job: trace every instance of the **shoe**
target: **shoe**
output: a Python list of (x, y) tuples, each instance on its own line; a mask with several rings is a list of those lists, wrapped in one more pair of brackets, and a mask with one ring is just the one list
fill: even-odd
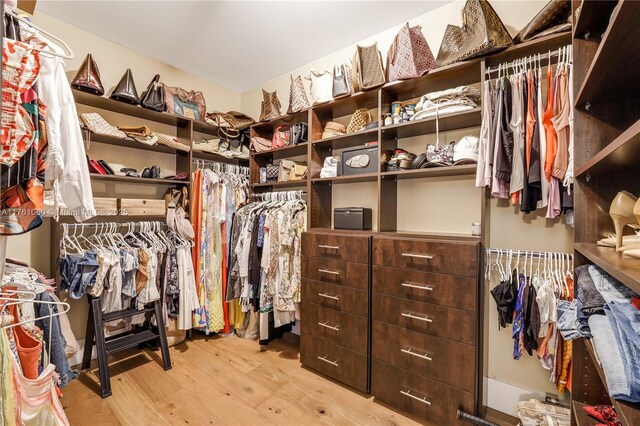
[[(635, 244), (640, 244), (640, 235), (630, 235), (626, 236), (623, 236), (623, 247)], [(611, 236), (613, 237), (604, 238), (598, 241), (597, 244), (598, 246), (614, 248), (616, 244), (616, 236)]]
[(624, 227), (628, 225), (634, 228), (640, 228), (634, 214), (634, 209), (638, 199), (632, 194), (627, 191), (620, 191), (612, 202), (610, 208), (609, 212), (614, 225), (616, 236), (616, 250), (619, 251), (623, 245), (623, 239)]

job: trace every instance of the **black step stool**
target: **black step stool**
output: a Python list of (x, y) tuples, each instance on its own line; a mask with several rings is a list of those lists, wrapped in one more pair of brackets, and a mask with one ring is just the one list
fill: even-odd
[[(160, 300), (154, 302), (146, 306), (143, 310), (129, 309), (103, 314), (101, 308), (100, 298), (89, 296), (89, 313), (85, 341), (82, 366), (83, 370), (90, 368), (93, 345), (95, 344), (97, 352), (102, 398), (106, 398), (112, 394), (110, 380), (110, 374), (108, 360), (108, 356), (120, 351), (134, 347), (144, 343), (159, 339), (163, 363), (163, 367), (165, 371), (172, 368)], [(105, 338), (104, 324), (111, 321), (134, 316), (141, 313), (151, 313), (155, 313), (158, 333), (152, 332), (150, 321), (147, 329), (128, 332)]]

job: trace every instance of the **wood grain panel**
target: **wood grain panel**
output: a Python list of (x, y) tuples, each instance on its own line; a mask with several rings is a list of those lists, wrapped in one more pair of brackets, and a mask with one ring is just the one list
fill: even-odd
[(367, 264), (363, 263), (348, 262), (337, 260), (302, 256), (302, 278), (307, 279), (356, 288), (356, 289), (368, 291), (369, 286), (368, 281), (369, 273)]
[(368, 346), (368, 320), (364, 317), (360, 317), (340, 312), (334, 309), (324, 307), (310, 303), (303, 302), (301, 305), (301, 335), (309, 335), (315, 337), (320, 337), (335, 344), (359, 353), (366, 355)]
[(302, 284), (302, 302), (308, 302), (363, 317), (368, 317), (368, 293), (365, 291), (361, 291), (350, 287), (338, 285), (303, 279)]
[(369, 236), (349, 236), (342, 234), (326, 233), (328, 234), (312, 233), (304, 233), (302, 237), (302, 253), (307, 256), (311, 256), (365, 263), (369, 262)]

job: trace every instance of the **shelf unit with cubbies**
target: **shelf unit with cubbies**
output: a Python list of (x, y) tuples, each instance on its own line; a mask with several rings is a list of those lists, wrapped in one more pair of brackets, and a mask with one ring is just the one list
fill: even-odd
[[(609, 205), (619, 191), (625, 190), (637, 195), (640, 193), (640, 87), (635, 71), (640, 65), (640, 29), (636, 19), (640, 14), (640, 3), (626, 0), (610, 1), (572, 0), (572, 6), (575, 19), (573, 31), (574, 85), (576, 96), (574, 108), (575, 172), (576, 178), (574, 196), (575, 218), (575, 246), (576, 265), (595, 264), (636, 293), (640, 293), (640, 260), (618, 253), (615, 249), (597, 246), (597, 240), (615, 233), (609, 213)], [(613, 404), (624, 426), (640, 424), (640, 404), (629, 404), (609, 398), (606, 373), (600, 365), (592, 340), (578, 339), (573, 344), (573, 372), (572, 401), (577, 424), (587, 424), (584, 416), (575, 413), (585, 404)]]
[[(571, 33), (563, 33), (548, 36), (514, 46), (490, 56), (470, 60), (435, 69), (420, 77), (408, 80), (390, 82), (377, 89), (357, 93), (325, 103), (313, 106), (309, 109), (252, 126), (251, 136), (260, 136), (271, 140), (274, 131), (278, 126), (303, 121), (308, 124), (309, 140), (305, 144), (251, 153), (251, 172), (252, 191), (257, 192), (307, 188), (308, 228), (327, 229), (332, 228), (332, 216), (335, 205), (334, 200), (339, 192), (353, 184), (366, 185), (357, 187), (369, 191), (376, 199), (368, 200), (376, 218), (372, 227), (379, 232), (400, 232), (398, 215), (412, 202), (406, 191), (400, 196), (398, 187), (402, 188), (405, 181), (420, 180), (420, 184), (425, 184), (464, 180), (473, 188), (472, 178), (475, 174), (475, 165), (461, 165), (402, 171), (383, 171), (379, 165), (376, 172), (321, 179), (320, 172), (327, 157), (340, 154), (345, 149), (368, 146), (377, 151), (378, 160), (382, 151), (405, 147), (408, 142), (419, 147), (420, 152), (424, 152), (425, 140), (436, 137), (436, 117), (373, 128), (340, 136), (321, 138), (326, 122), (335, 121), (347, 125), (352, 114), (361, 107), (370, 110), (372, 121), (383, 124), (383, 108), (394, 102), (416, 102), (425, 94), (464, 85), (473, 85), (480, 88), (485, 78), (486, 67), (559, 48), (571, 43)], [(259, 183), (260, 168), (284, 158), (306, 163), (308, 167), (308, 179), (295, 182)], [(459, 112), (439, 114), (438, 129), (441, 136), (450, 132), (478, 134), (482, 118), (482, 106)], [(477, 189), (478, 213), (484, 229), (483, 234), (487, 234), (486, 199), (484, 191)], [(417, 230), (401, 229), (410, 233)], [(436, 229), (428, 235), (437, 235)], [(456, 200), (453, 192), (450, 200)]]

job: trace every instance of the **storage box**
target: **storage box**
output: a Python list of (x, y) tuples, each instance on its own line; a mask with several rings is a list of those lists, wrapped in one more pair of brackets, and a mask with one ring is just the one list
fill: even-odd
[[(377, 173), (379, 160), (378, 155), (378, 146), (372, 147), (360, 147), (343, 150), (341, 156), (341, 175), (345, 176), (369, 173)], [(354, 165), (348, 165), (349, 160), (355, 157), (359, 157), (353, 161)]]
[(166, 214), (165, 204), (165, 200), (145, 199), (119, 199), (118, 204), (121, 215), (140, 216), (148, 215), (161, 216)]
[(118, 200), (115, 198), (108, 198), (94, 197), (93, 200), (96, 211), (99, 216), (118, 215)]
[(342, 208), (334, 208), (334, 229), (368, 230), (372, 229), (372, 209), (360, 207), (346, 207)]

